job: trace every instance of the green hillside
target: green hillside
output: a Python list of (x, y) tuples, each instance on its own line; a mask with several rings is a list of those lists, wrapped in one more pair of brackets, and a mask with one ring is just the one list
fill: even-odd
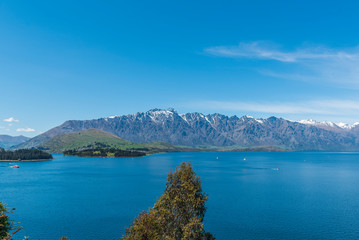
[(130, 142), (110, 133), (97, 129), (90, 129), (72, 133), (60, 134), (48, 140), (42, 144), (39, 148), (48, 152), (63, 152), (69, 150), (78, 150), (92, 148), (99, 148), (127, 150), (132, 150), (141, 151), (149, 153), (162, 152), (167, 152), (182, 151), (188, 148), (177, 147), (165, 142), (159, 142), (147, 143), (143, 144)]
[(90, 129), (72, 133), (60, 134), (44, 142), (38, 149), (54, 153), (56, 152), (61, 153), (65, 151), (73, 150), (77, 152), (90, 149), (106, 149), (132, 151), (137, 151), (149, 154), (163, 152), (219, 152), (223, 151), (230, 152), (228, 151), (239, 152), (256, 152), (287, 151), (284, 149), (279, 147), (273, 146), (245, 147), (238, 146), (224, 147), (193, 147), (177, 146), (161, 141), (149, 143), (134, 143), (123, 139), (110, 133), (97, 129)]
[(54, 137), (44, 142), (39, 148), (45, 150), (49, 152), (62, 152), (66, 150), (75, 149), (79, 149), (92, 147), (104, 145), (114, 148), (125, 148), (133, 143), (127, 141), (116, 136), (112, 134), (101, 130), (95, 129), (90, 129), (74, 133), (61, 134)]

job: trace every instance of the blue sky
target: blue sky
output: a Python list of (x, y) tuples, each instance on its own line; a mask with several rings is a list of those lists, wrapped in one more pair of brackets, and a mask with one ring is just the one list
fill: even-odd
[(353, 123), (359, 121), (359, 1), (154, 1), (4, 1), (0, 0), (0, 134), (34, 136), (70, 119), (90, 119), (132, 113), (149, 109), (174, 107), (179, 113), (189, 112), (218, 113), (241, 116), (247, 114), (257, 117), (277, 116), (295, 120), (311, 119)]

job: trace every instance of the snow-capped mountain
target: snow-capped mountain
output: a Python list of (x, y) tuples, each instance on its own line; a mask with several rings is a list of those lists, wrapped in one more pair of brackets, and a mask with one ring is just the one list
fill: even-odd
[(280, 118), (272, 117), (265, 119), (258, 119), (246, 115), (242, 117), (232, 116), (226, 116), (218, 113), (205, 115), (198, 112), (182, 114), (178, 114), (173, 108), (167, 109), (153, 109), (146, 112), (141, 112), (120, 116), (115, 116), (85, 121), (73, 120), (67, 121), (61, 125), (33, 138), (25, 143), (18, 146), (18, 148), (26, 148), (39, 146), (43, 142), (52, 137), (62, 133), (69, 133), (94, 128), (112, 133), (124, 139), (136, 142), (143, 142), (164, 141), (175, 145), (194, 146), (279, 146), (294, 150), (359, 150), (359, 124), (353, 125), (349, 128), (344, 126), (329, 122), (317, 122), (313, 120), (308, 120), (296, 122)]
[(349, 130), (356, 127), (357, 126), (359, 126), (359, 122), (357, 122), (353, 124), (349, 124), (341, 122), (339, 123), (335, 123), (327, 121), (318, 121), (311, 119), (307, 119), (309, 120), (301, 120), (297, 122), (304, 124), (311, 125), (312, 125), (324, 128), (334, 128), (349, 129)]
[(353, 124), (349, 124), (340, 122), (341, 123), (337, 123), (337, 127), (338, 126), (343, 129), (352, 129), (358, 126), (359, 126), (359, 122), (357, 122)]

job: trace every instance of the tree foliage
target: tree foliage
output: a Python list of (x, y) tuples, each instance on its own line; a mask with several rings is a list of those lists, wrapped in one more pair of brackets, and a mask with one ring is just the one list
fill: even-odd
[(109, 149), (96, 148), (96, 149), (73, 150), (69, 150), (62, 152), (67, 156), (72, 156), (93, 157), (110, 157), (108, 156), (117, 157), (137, 157), (144, 156), (147, 154), (146, 153), (138, 151), (123, 150), (111, 148)]
[(43, 151), (34, 149), (21, 149), (13, 151), (8, 150), (0, 149), (0, 160), (25, 160), (44, 159), (53, 159), (52, 155)]
[[(15, 234), (23, 228), (18, 226), (16, 226), (17, 230), (16, 230), (12, 232), (10, 231), (14, 230), (15, 226), (18, 225), (20, 223), (15, 223), (14, 221), (10, 220), (9, 215), (11, 212), (12, 214), (15, 209), (13, 208), (14, 209), (9, 209), (6, 205), (0, 201), (0, 239), (5, 240), (11, 240), (13, 235)], [(23, 239), (26, 240), (26, 239), (27, 238)]]
[(158, 201), (149, 211), (142, 212), (134, 221), (131, 227), (126, 230), (126, 234), (123, 238), (124, 240), (141, 239), (160, 239), (172, 240), (191, 239), (195, 240), (206, 239), (215, 239), (212, 235), (204, 230), (203, 220), (206, 210), (205, 202), (209, 199), (202, 191), (200, 178), (194, 172), (190, 163), (182, 163), (174, 173), (169, 173), (167, 180), (166, 189)]
[(0, 204), (0, 239), (2, 239), (6, 237), (9, 233), (12, 228), (13, 224), (10, 220), (9, 218), (9, 214), (10, 212), (6, 206), (1, 201)]
[(70, 239), (64, 236), (59, 239), (60, 240), (70, 240)]

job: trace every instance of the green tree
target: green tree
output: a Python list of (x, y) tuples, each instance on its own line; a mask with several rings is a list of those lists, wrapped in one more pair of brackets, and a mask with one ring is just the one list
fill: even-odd
[(11, 233), (10, 231), (13, 230), (16, 225), (20, 223), (14, 223), (11, 219), (10, 221), (9, 214), (11, 213), (15, 210), (14, 208), (10, 210), (7, 208), (6, 204), (5, 204), (0, 201), (0, 239), (6, 240), (10, 240), (12, 236), (22, 229), (20, 228), (22, 227), (17, 227), (17, 230), (16, 230)]
[(10, 212), (4, 203), (0, 202), (0, 239), (2, 239), (8, 236), (9, 233), (12, 228), (13, 224), (9, 218), (9, 214), (11, 211)]
[(206, 239), (215, 239), (212, 235), (204, 230), (203, 220), (206, 210), (205, 202), (209, 199), (202, 191), (200, 178), (194, 172), (190, 163), (183, 163), (173, 173), (169, 173), (167, 180), (166, 189), (154, 207), (147, 212), (142, 212), (134, 221), (131, 227), (126, 230), (126, 234), (123, 238), (124, 240), (137, 239), (161, 239), (172, 240), (191, 239), (195, 240)]

